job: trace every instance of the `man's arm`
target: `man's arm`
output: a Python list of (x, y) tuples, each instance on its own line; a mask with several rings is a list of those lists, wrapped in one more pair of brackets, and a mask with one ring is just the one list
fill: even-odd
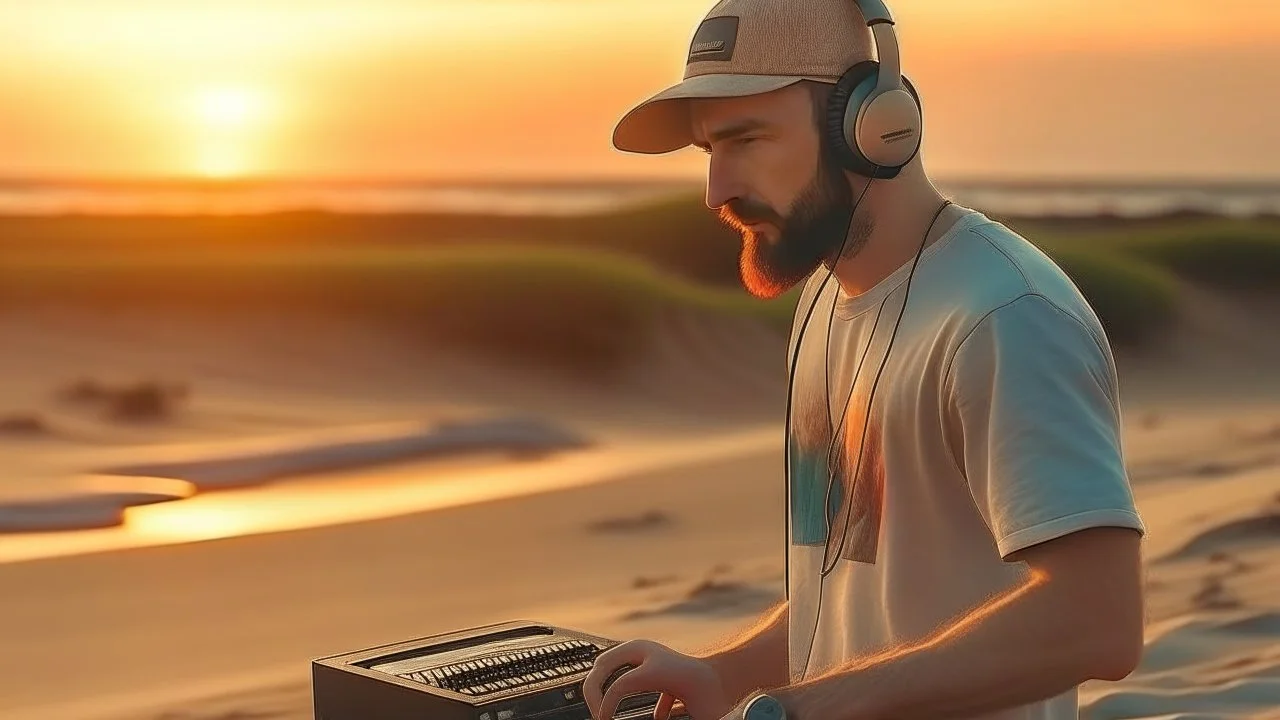
[(1129, 674), (1139, 662), (1143, 646), (1143, 608), (1139, 534), (1127, 528), (1100, 527), (1081, 531), (1025, 549), (1015, 556), (1031, 568), (1027, 580), (1015, 589), (994, 598), (924, 640), (837, 668), (817, 678), (771, 691), (783, 704), (790, 720), (940, 720), (985, 714), (1053, 697), (1089, 679), (1118, 680)]
[(788, 650), (788, 603), (784, 601), (764, 615), (756, 625), (717, 648), (693, 655), (708, 662), (716, 671), (726, 698), (735, 703), (749, 693), (761, 687), (776, 687), (789, 683)]

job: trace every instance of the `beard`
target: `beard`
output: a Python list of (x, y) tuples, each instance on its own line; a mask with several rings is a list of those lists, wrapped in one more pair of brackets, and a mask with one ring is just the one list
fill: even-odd
[[(807, 277), (823, 263), (832, 268), (838, 260), (851, 258), (860, 251), (871, 234), (872, 226), (867, 210), (860, 211), (855, 219), (850, 187), (842, 170), (822, 152), (814, 177), (797, 197), (786, 217), (767, 204), (744, 198), (732, 199), (720, 212), (721, 220), (740, 231), (744, 238), (739, 260), (740, 275), (744, 286), (752, 295), (764, 299), (775, 299)], [(768, 223), (777, 229), (777, 238), (771, 241), (745, 225), (759, 222)]]

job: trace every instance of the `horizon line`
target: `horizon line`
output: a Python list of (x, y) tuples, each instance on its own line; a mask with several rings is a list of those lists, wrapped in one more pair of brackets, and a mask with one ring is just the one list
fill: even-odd
[[(585, 173), (580, 175), (533, 176), (527, 175), (508, 175), (464, 176), (429, 175), (413, 176), (267, 175), (220, 178), (178, 175), (92, 176), (48, 175), (44, 176), (0, 175), (0, 187), (35, 186), (59, 187), (186, 186), (213, 189), (230, 189), (253, 186), (326, 186), (349, 187), (365, 186), (502, 187), (535, 187), (620, 185), (641, 186), (703, 185), (706, 176), (699, 174), (660, 175), (605, 173)], [(1018, 186), (1169, 187), (1206, 186), (1265, 187), (1280, 186), (1280, 176), (1203, 174), (1049, 173), (958, 173), (950, 174), (938, 173), (931, 176), (932, 181), (941, 185), (970, 186)]]

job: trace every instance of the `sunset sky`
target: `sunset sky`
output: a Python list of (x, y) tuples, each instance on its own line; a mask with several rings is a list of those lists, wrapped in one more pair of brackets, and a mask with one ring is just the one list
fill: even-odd
[[(349, 178), (522, 177), (701, 175), (707, 158), (693, 149), (660, 158), (622, 155), (610, 147), (612, 125), (631, 104), (680, 79), (687, 42), (712, 0), (0, 0), (0, 177), (37, 178), (189, 176), (193, 177), (314, 176)], [(1280, 176), (1280, 3), (1251, 0), (1122, 0), (899, 0), (892, 4), (902, 38), (904, 67), (925, 98), (925, 158), (933, 174), (1001, 176)]]

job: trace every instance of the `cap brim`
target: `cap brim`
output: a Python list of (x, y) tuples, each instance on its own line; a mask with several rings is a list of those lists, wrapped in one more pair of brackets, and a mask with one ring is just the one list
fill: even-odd
[(663, 154), (689, 146), (694, 141), (689, 110), (689, 99), (742, 97), (775, 91), (807, 79), (830, 82), (825, 78), (794, 76), (743, 75), (739, 74), (707, 74), (691, 77), (649, 98), (628, 112), (618, 123), (613, 134), (613, 145), (620, 151), (645, 154)]

